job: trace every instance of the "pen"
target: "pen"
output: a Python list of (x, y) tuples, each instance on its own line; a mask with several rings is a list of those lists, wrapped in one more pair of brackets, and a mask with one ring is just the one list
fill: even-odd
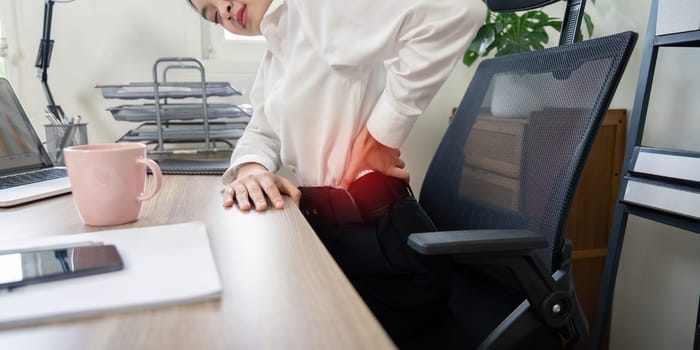
[(47, 109), (45, 109), (46, 117), (52, 125), (55, 125), (62, 124), (60, 120), (51, 112)]
[(56, 155), (56, 162), (60, 163), (63, 155), (63, 148), (67, 146), (69, 140), (73, 140), (73, 144), (76, 144), (74, 137), (77, 125), (81, 118), (79, 115), (77, 118), (71, 118), (70, 122), (67, 125), (67, 129), (64, 134), (57, 148)]

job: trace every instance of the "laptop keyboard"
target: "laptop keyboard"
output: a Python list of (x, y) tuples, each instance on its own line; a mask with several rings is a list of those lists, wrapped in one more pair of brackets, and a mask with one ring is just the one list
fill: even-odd
[(60, 178), (68, 176), (65, 168), (48, 168), (35, 171), (19, 174), (0, 177), (0, 189), (4, 189), (14, 187)]

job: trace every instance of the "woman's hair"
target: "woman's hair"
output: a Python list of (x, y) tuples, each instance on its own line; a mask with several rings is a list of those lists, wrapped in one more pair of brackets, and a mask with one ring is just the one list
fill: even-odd
[(186, 0), (187, 3), (196, 11), (197, 11), (196, 7), (194, 6), (191, 0)]

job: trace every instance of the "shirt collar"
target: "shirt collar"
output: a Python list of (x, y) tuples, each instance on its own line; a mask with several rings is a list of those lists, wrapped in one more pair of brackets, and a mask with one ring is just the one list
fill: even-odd
[(266, 27), (276, 24), (279, 19), (279, 12), (282, 7), (286, 2), (286, 0), (272, 0), (266, 12), (265, 13), (261, 22), (261, 30), (265, 35)]
[(279, 29), (280, 21), (283, 16), (285, 5), (287, 0), (272, 0), (261, 22), (261, 30), (262, 34), (265, 38), (267, 49), (269, 50), (278, 56), (282, 56), (283, 54)]

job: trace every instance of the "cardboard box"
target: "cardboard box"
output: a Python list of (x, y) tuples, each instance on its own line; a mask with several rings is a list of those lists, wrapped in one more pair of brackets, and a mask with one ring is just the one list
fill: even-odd
[(474, 167), (479, 168), (516, 179), (520, 178), (524, 136), (526, 131), (527, 119), (502, 118), (483, 116), (479, 116), (475, 122), (465, 145), (465, 163)]
[(460, 198), (474, 200), (484, 202), (497, 207), (504, 208), (516, 211), (520, 211), (520, 181), (485, 170), (465, 165), (463, 169), (462, 180), (460, 186)]

